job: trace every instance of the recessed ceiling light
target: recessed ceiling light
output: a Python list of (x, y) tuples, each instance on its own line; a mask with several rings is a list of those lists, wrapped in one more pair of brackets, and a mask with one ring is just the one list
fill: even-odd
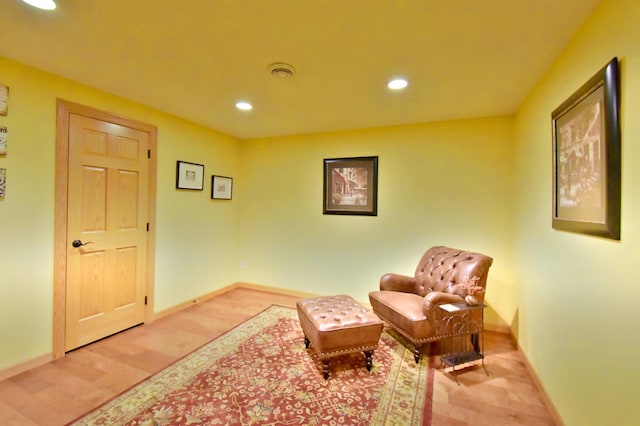
[(253, 107), (251, 103), (244, 101), (240, 101), (236, 103), (236, 108), (240, 110), (247, 111), (251, 110)]
[(56, 9), (56, 4), (54, 0), (21, 0), (24, 2), (34, 7), (45, 10), (52, 10)]
[(390, 81), (387, 86), (389, 87), (387, 88), (394, 90), (398, 90), (406, 88), (408, 84), (407, 80), (400, 78), (399, 79), (395, 79)]

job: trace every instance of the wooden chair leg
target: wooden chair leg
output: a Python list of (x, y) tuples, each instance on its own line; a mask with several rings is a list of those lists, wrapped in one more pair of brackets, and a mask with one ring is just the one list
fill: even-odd
[(414, 357), (416, 364), (419, 363), (421, 356), (422, 350), (422, 346), (414, 346)]

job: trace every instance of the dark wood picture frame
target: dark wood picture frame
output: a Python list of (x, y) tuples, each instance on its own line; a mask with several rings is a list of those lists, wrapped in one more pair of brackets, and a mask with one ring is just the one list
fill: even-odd
[(176, 178), (176, 189), (197, 190), (204, 190), (204, 165), (200, 164), (183, 161), (177, 161)]
[(378, 156), (358, 157), (324, 159), (323, 168), (323, 214), (350, 215), (360, 215), (377, 216), (378, 168)]
[(212, 175), (211, 184), (212, 182), (211, 193), (211, 199), (232, 200), (233, 178), (224, 176)]
[(555, 229), (592, 235), (616, 240), (620, 239), (621, 178), (621, 142), (619, 116), (620, 102), (620, 81), (618, 61), (615, 57), (577, 91), (556, 109), (552, 113), (553, 147), (553, 203), (552, 226)]

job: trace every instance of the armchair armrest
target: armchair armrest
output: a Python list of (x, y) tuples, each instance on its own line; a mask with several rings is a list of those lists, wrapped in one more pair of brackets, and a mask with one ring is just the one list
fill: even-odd
[(424, 298), (424, 302), (423, 306), (425, 315), (429, 321), (433, 321), (435, 317), (435, 310), (438, 306), (442, 304), (453, 303), (459, 303), (465, 300), (459, 295), (441, 292), (434, 291), (427, 294)]
[(391, 273), (387, 273), (381, 277), (380, 282), (380, 290), (387, 291), (395, 291), (409, 293), (415, 293), (416, 282), (415, 278), (403, 275)]

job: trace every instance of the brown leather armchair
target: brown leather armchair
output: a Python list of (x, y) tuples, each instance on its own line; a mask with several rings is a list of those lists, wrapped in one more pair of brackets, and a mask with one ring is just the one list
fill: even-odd
[[(423, 346), (427, 343), (439, 340), (448, 334), (436, 323), (439, 314), (436, 310), (440, 304), (463, 302), (467, 292), (462, 284), (475, 279), (475, 285), (485, 289), (489, 269), (494, 259), (485, 255), (442, 246), (435, 246), (426, 251), (417, 266), (414, 277), (405, 276), (391, 273), (383, 275), (380, 281), (380, 290), (368, 293), (373, 311), (390, 326), (396, 330), (413, 345), (415, 362), (419, 362)], [(479, 304), (484, 301), (484, 291), (480, 291), (474, 294)]]

